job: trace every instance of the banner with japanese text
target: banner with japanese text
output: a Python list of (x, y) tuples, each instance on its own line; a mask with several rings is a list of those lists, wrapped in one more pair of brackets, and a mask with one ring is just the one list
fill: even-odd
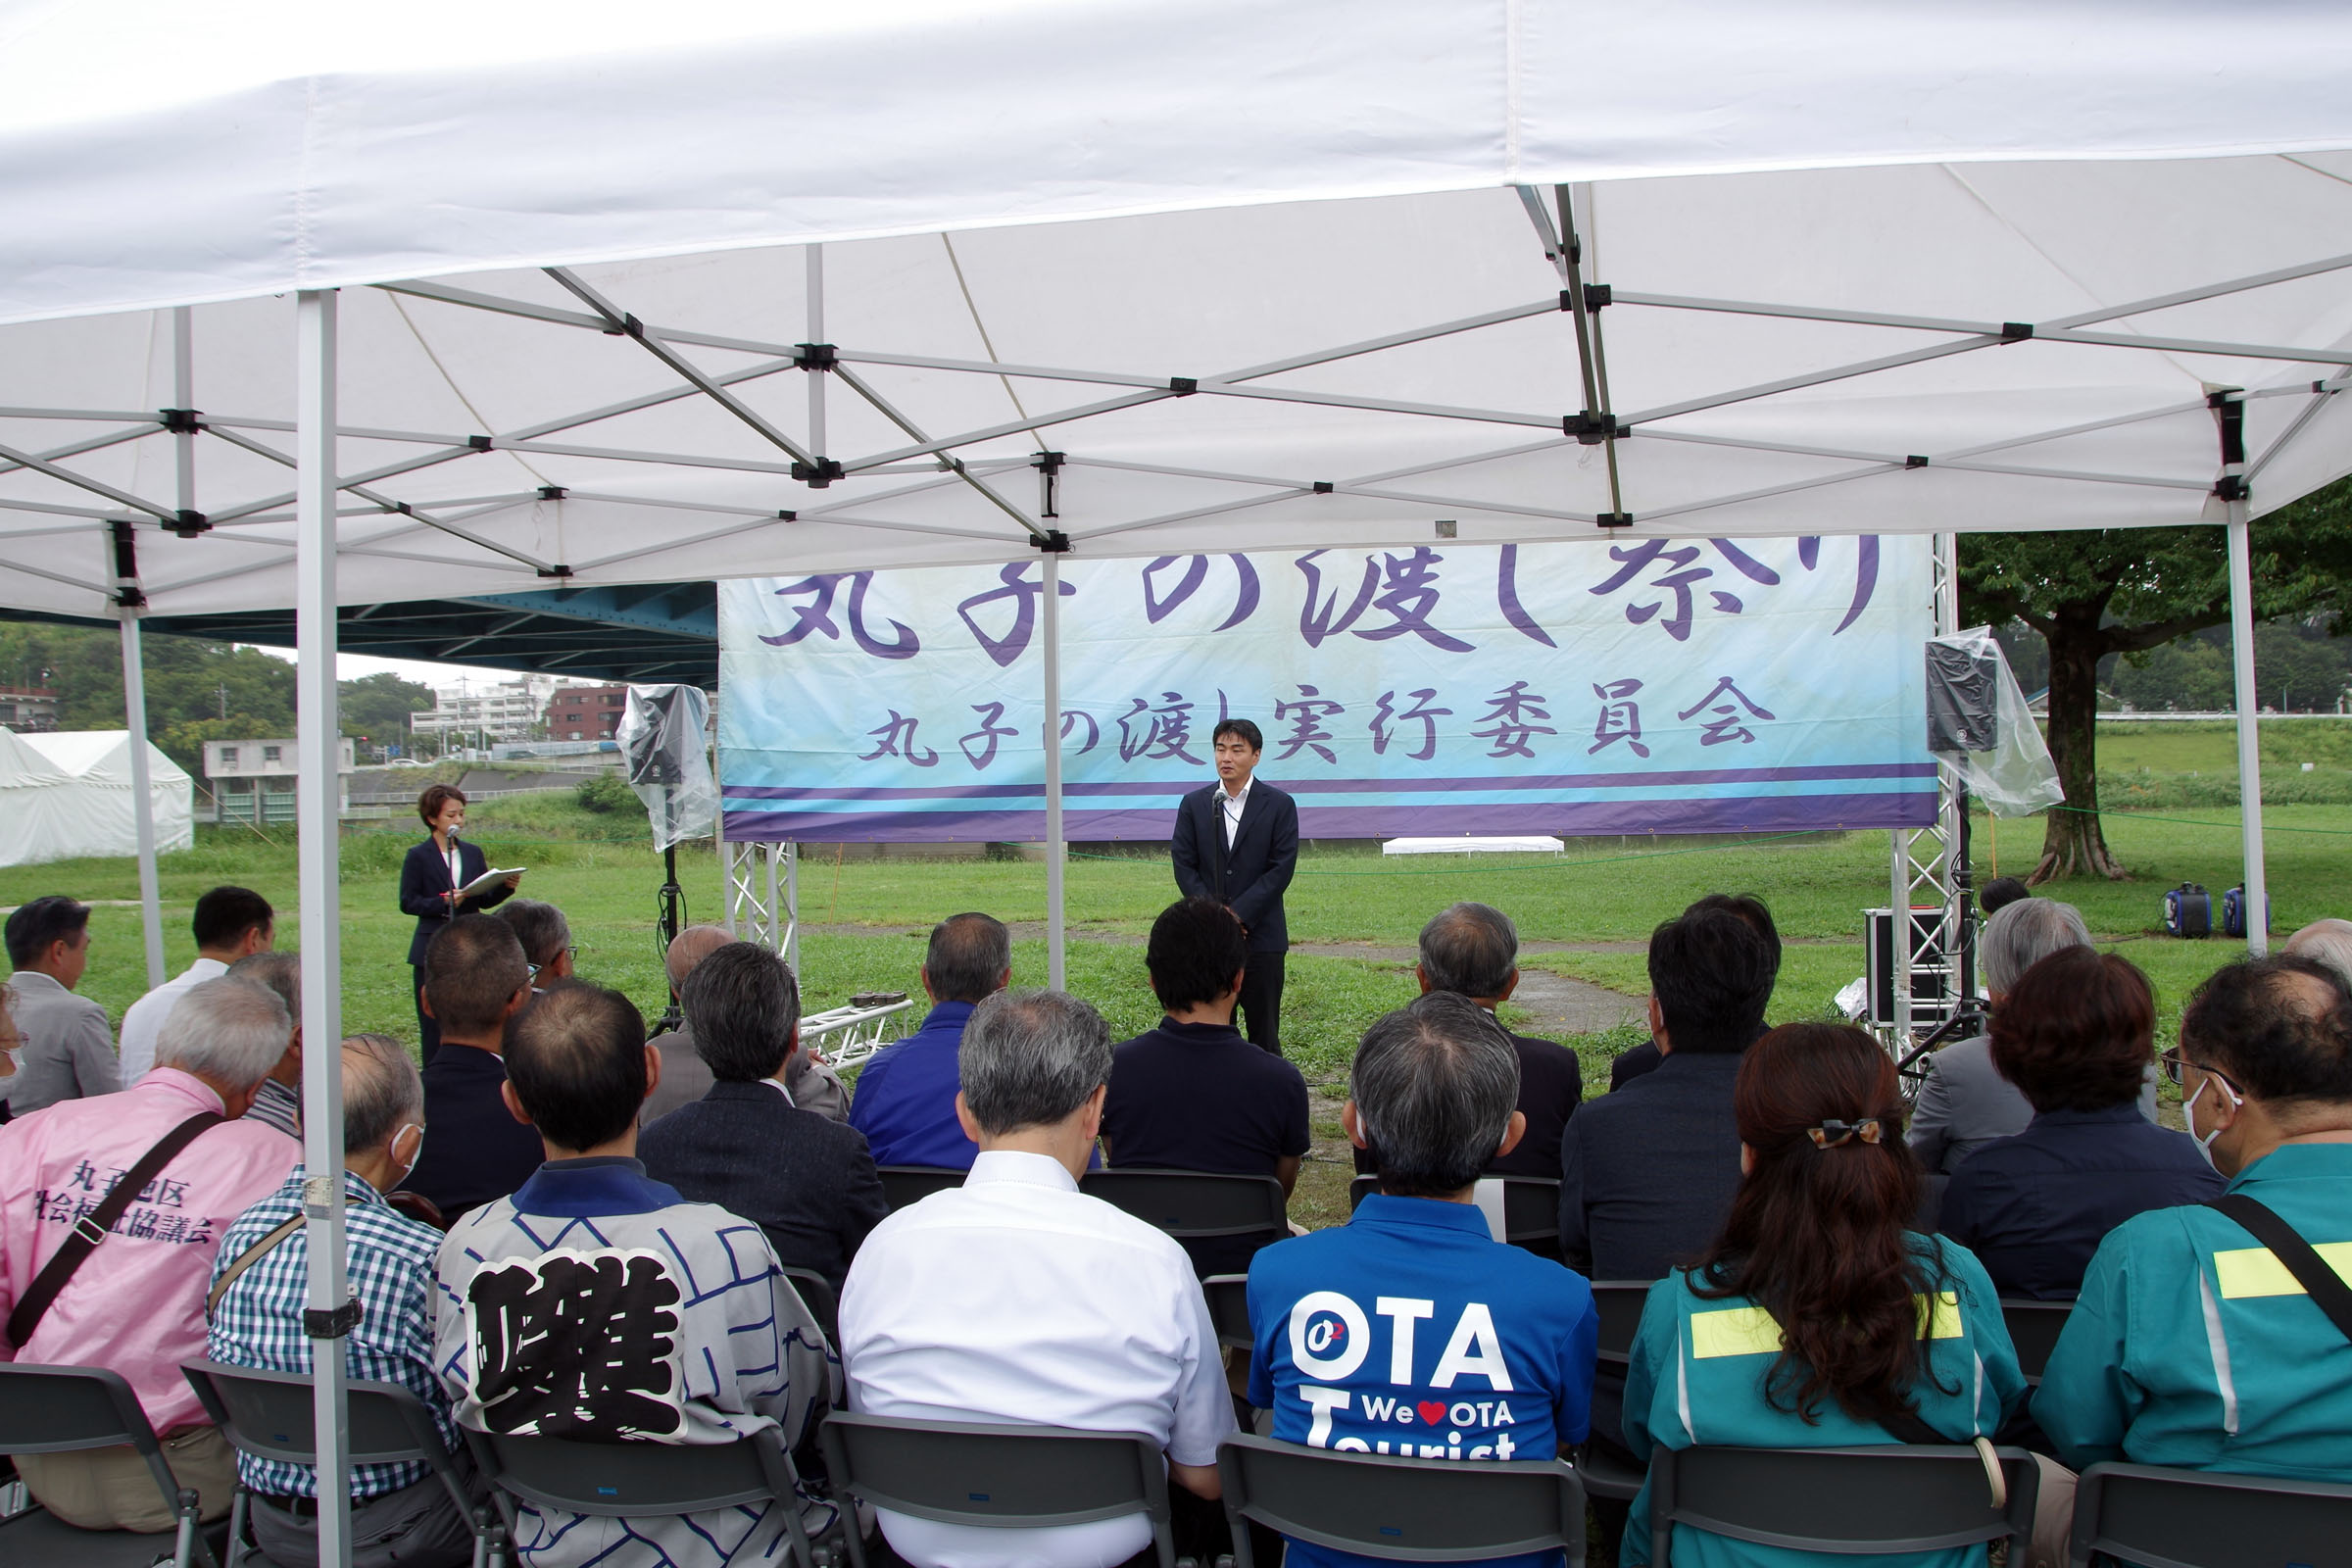
[[(1931, 632), (1928, 539), (1869, 536), (1748, 541), (1672, 540), (1193, 556), (1063, 563), (1061, 688), (1065, 834), (1069, 840), (1166, 839), (1180, 796), (1214, 779), (1210, 733), (1224, 715), (1255, 721), (1266, 741), (1257, 776), (1297, 797), (1305, 837), (1742, 832), (1927, 825), (1936, 813), (1936, 767), (1925, 750), (1923, 641)], [(1004, 566), (924, 568), (720, 582), (720, 768), (727, 839), (819, 841), (1025, 841), (1044, 837), (1042, 563)]]

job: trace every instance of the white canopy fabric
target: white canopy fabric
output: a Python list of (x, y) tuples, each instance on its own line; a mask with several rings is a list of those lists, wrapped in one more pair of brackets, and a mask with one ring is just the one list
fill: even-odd
[[(24, 865), (81, 857), (128, 857), (140, 852), (127, 732), (122, 730), (17, 734), (0, 729), (0, 865)], [(159, 850), (190, 849), (193, 843), (193, 785), (189, 775), (152, 744), (148, 750), (152, 810)]]

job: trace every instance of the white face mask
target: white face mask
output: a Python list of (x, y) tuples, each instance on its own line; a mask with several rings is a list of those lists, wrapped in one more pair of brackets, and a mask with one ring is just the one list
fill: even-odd
[[(2199, 1137), (2194, 1124), (2194, 1106), (2209, 1086), (2220, 1081), (2212, 1074), (2200, 1071), (2200, 1081), (2196, 1089), (2182, 1101), (2183, 1119), (2189, 1133), (2209, 1164), (2213, 1162), (2211, 1147), (2225, 1129), (2218, 1126), (2212, 1131)], [(2242, 1106), (2243, 1100), (2224, 1085), (2223, 1092), (2236, 1106)]]
[(414, 1127), (419, 1134), (416, 1144), (416, 1151), (406, 1164), (398, 1181), (394, 1183), (395, 1188), (406, 1181), (413, 1173), (420, 1158), (424, 1130), (421, 1124), (411, 1122), (404, 1125), (396, 1131), (392, 1142), (395, 1146), (399, 1140), (400, 1134)]

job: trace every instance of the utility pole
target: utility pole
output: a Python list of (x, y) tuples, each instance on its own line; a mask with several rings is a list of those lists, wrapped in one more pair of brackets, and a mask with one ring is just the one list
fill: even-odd
[(227, 694), (225, 683), (221, 682), (218, 685), (217, 689), (220, 716), (224, 722), (228, 716), (227, 706)]

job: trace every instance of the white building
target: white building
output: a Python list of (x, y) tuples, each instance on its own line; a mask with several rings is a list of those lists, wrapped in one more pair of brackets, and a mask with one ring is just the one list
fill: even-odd
[[(296, 813), (297, 742), (291, 737), (204, 742), (203, 769), (216, 801), (212, 819), (218, 822), (249, 821), (258, 824), (294, 823)], [(338, 815), (350, 813), (349, 776), (355, 769), (354, 739), (344, 736), (338, 744)]]
[(554, 678), (543, 676), (525, 676), (517, 679), (477, 685), (466, 680), (435, 689), (435, 708), (410, 714), (411, 738), (420, 741), (431, 737), (437, 750), (457, 746), (512, 744), (531, 740), (537, 733), (548, 698), (557, 687)]

